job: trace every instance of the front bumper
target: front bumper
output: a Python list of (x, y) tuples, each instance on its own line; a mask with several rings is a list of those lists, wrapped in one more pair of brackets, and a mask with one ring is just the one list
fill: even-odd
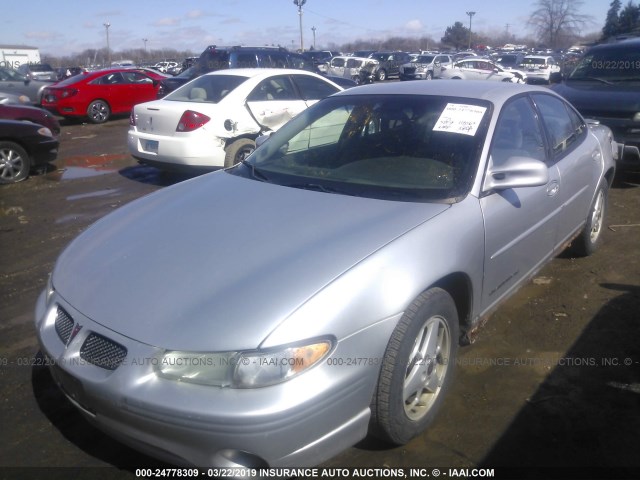
[[(134, 448), (173, 464), (212, 467), (311, 466), (330, 458), (366, 436), (370, 414), (369, 406), (380, 365), (338, 366), (324, 362), (292, 380), (274, 386), (252, 389), (219, 388), (178, 382), (161, 378), (154, 373), (153, 366), (164, 350), (120, 335), (94, 322), (76, 310), (56, 294), (47, 305), (44, 291), (36, 305), (36, 330), (42, 351), (51, 360), (53, 376), (70, 401), (97, 427)], [(83, 353), (89, 338), (97, 335), (124, 349), (126, 356), (115, 369), (99, 367)], [(378, 344), (380, 338), (388, 338), (389, 322), (382, 322), (339, 343), (332, 356), (360, 345)], [(56, 320), (58, 308), (62, 308), (73, 323), (65, 327)]]

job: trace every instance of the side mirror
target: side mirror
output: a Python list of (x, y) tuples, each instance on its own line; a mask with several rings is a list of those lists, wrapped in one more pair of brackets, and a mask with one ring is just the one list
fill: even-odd
[(269, 140), (270, 137), (273, 132), (271, 132), (271, 133), (258, 136), (255, 141), (256, 147), (257, 148), (264, 144), (265, 142)]
[(549, 181), (548, 167), (544, 162), (528, 157), (514, 156), (508, 158), (503, 164), (498, 166), (490, 165), (484, 180), (483, 191), (486, 192), (493, 190), (504, 190), (514, 188), (539, 186), (544, 185)]

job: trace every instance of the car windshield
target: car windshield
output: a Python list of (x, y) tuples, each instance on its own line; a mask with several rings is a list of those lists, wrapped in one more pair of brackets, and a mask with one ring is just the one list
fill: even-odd
[(324, 100), (304, 111), (271, 136), (269, 140), (242, 164), (230, 173), (287, 186), (342, 194), (403, 201), (442, 202), (454, 202), (467, 194), (472, 184), (491, 109), (490, 102), (474, 99), (436, 96), (394, 95), (338, 95)]
[(514, 55), (508, 55), (502, 57), (498, 59), (498, 62), (505, 66), (515, 66), (517, 63), (518, 57)]
[(29, 69), (34, 72), (49, 72), (53, 71), (52, 67), (50, 65), (46, 64), (31, 64), (33, 65), (29, 65)]
[(546, 64), (546, 59), (542, 58), (524, 58), (521, 62), (521, 66), (529, 67), (536, 66), (542, 66)]
[(0, 80), (7, 81), (23, 81), (25, 76), (12, 69), (4, 68), (0, 68)]
[(432, 63), (435, 57), (436, 56), (430, 55), (423, 55), (411, 60), (411, 62), (419, 63), (423, 63), (427, 64)]
[(579, 62), (567, 80), (598, 80), (606, 82), (625, 82), (640, 81), (640, 50), (622, 49), (609, 48), (587, 53)]
[(193, 77), (197, 75), (197, 67), (195, 66), (191, 66), (183, 71), (179, 74), (174, 77), (175, 78), (185, 78), (190, 79), (195, 78)]
[(176, 90), (163, 98), (164, 100), (173, 101), (204, 103), (217, 103), (230, 92), (248, 79), (248, 77), (235, 75), (203, 75)]

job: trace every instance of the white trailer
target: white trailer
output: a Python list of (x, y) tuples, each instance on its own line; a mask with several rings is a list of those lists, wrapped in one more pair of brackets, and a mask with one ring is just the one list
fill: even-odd
[(39, 49), (35, 47), (20, 45), (0, 45), (0, 67), (3, 67), (17, 69), (20, 65), (40, 63), (41, 59)]

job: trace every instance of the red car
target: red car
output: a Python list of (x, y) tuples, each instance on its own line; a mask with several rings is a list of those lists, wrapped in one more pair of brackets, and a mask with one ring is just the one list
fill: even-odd
[(54, 138), (59, 139), (61, 130), (58, 119), (49, 112), (41, 108), (20, 104), (0, 104), (0, 119), (27, 121), (45, 126), (52, 132)]
[(128, 114), (136, 104), (156, 99), (159, 81), (148, 74), (131, 69), (118, 68), (102, 70), (74, 76), (44, 89), (42, 100), (42, 106), (53, 113), (63, 117), (88, 118), (91, 123), (104, 123), (113, 115)]

